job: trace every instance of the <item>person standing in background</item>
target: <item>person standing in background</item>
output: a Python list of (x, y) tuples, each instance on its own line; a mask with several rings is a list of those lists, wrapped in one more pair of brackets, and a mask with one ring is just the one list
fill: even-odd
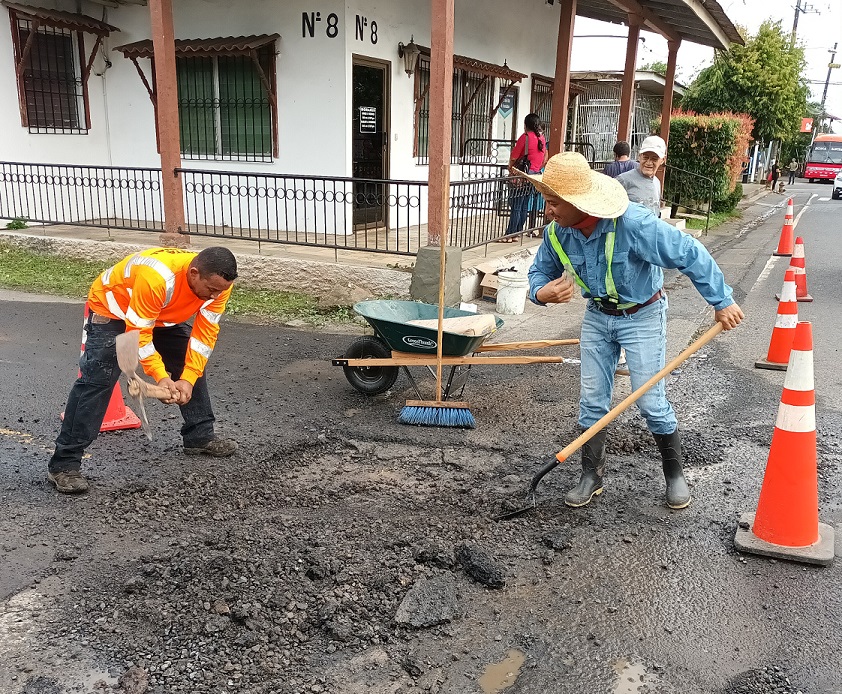
[(646, 138), (641, 145), (638, 156), (639, 167), (617, 177), (617, 181), (623, 186), (631, 202), (640, 203), (651, 211), (656, 217), (660, 218), (661, 200), (661, 186), (656, 174), (661, 165), (665, 162), (666, 154), (666, 143), (661, 137), (653, 135)]
[(631, 148), (628, 142), (624, 141), (618, 141), (613, 148), (615, 160), (606, 165), (603, 171), (604, 174), (616, 179), (619, 175), (636, 168), (637, 164), (630, 157)]
[[(528, 173), (541, 173), (548, 156), (546, 142), (539, 116), (532, 112), (524, 118), (524, 134), (520, 136), (512, 149), (508, 168), (510, 175), (514, 176), (516, 171)], [(510, 217), (505, 236), (496, 241), (504, 243), (515, 242), (528, 216), (530, 205), (537, 210), (542, 198), (532, 185), (522, 179), (512, 178), (509, 198), (510, 206)]]
[(788, 185), (794, 184), (796, 175), (799, 165), (796, 159), (792, 157), (792, 159), (788, 166), (789, 176), (788, 181)]

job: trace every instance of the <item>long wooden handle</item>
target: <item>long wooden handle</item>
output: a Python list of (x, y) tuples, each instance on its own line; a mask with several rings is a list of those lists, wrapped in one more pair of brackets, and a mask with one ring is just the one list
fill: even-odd
[(171, 398), (170, 391), (166, 388), (146, 382), (139, 378), (135, 377), (128, 380), (128, 392), (133, 397), (141, 396), (155, 398), (163, 401)]
[(504, 343), (488, 344), (484, 344), (475, 350), (475, 352), (505, 351), (509, 351), (531, 349), (540, 349), (557, 346), (562, 346), (579, 344), (579, 339), (559, 339), (557, 340), (544, 340)]
[(632, 393), (556, 455), (557, 460), (562, 463), (594, 436), (633, 404), (658, 382), (668, 375), (697, 351), (707, 344), (723, 330), (722, 324), (718, 322), (696, 341), (671, 361), (662, 369)]

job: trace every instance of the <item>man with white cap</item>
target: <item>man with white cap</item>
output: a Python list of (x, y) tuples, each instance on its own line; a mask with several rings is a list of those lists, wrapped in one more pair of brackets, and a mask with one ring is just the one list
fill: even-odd
[[(578, 285), (588, 301), (581, 328), (581, 381), (579, 425), (585, 430), (610, 410), (615, 371), (621, 347), (626, 349), (632, 388), (636, 389), (665, 366), (667, 300), (662, 288), (664, 268), (674, 268), (684, 273), (715, 312), (715, 317), (727, 331), (737, 326), (744, 317), (715, 261), (699, 242), (650, 214), (639, 205), (630, 205), (626, 192), (616, 180), (591, 170), (581, 153), (563, 152), (550, 158), (542, 175), (526, 175), (544, 197), (550, 222), (529, 272), (530, 299), (539, 305), (570, 302)], [(663, 379), (636, 402), (661, 452), (666, 483), (666, 503), (672, 509), (689, 506), (691, 495), (683, 474), (683, 457), (675, 412), (667, 400)], [(564, 497), (567, 506), (582, 507), (603, 491), (606, 433), (604, 429), (583, 446), (581, 481)]]
[(618, 176), (616, 180), (621, 184), (626, 191), (630, 201), (640, 203), (653, 212), (656, 216), (660, 216), (661, 202), (661, 189), (660, 182), (656, 175), (657, 171), (664, 162), (666, 157), (666, 143), (661, 137), (653, 135), (645, 138), (639, 149), (638, 156), (639, 166)]

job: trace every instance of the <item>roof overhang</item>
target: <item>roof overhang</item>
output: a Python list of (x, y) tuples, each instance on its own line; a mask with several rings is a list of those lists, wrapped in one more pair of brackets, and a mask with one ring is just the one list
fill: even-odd
[[(272, 45), (280, 38), (280, 34), (265, 34), (261, 35), (244, 36), (203, 39), (175, 39), (175, 53), (180, 56), (191, 56), (248, 55), (267, 46)], [(154, 55), (153, 40), (147, 39), (116, 47), (112, 50), (120, 52), (127, 58), (152, 58)]]
[[(453, 62), (455, 67), (467, 68), (469, 70), (508, 80), (512, 82), (519, 82), (528, 76), (527, 75), (511, 69), (506, 64), (502, 65), (495, 64), (464, 56), (458, 55), (453, 55)], [(425, 46), (418, 46), (422, 55), (430, 57), (430, 48)]]
[[(638, 88), (648, 93), (663, 95), (666, 83), (666, 77), (656, 72), (643, 70), (635, 72), (635, 82)], [(571, 82), (583, 83), (588, 82), (612, 82), (621, 83), (623, 78), (623, 71), (575, 71), (570, 74)], [(676, 81), (674, 85), (674, 95), (683, 95), (685, 89), (684, 85)]]
[(35, 7), (2, 0), (2, 4), (19, 18), (30, 20), (34, 22), (72, 31), (80, 31), (102, 36), (108, 36), (110, 32), (118, 32), (118, 28), (86, 15), (39, 7)]
[(627, 24), (629, 14), (635, 14), (642, 18), (643, 28), (660, 34), (669, 40), (680, 40), (708, 46), (718, 49), (726, 49), (733, 43), (743, 45), (743, 39), (717, 0), (589, 0), (577, 4), (577, 15), (612, 23)]

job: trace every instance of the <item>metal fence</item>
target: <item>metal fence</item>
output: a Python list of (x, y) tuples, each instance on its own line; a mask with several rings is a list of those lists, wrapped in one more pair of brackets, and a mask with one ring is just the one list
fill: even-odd
[[(427, 241), (428, 182), (252, 173), (177, 168), (183, 182), (186, 230), (191, 235), (405, 255), (414, 255)], [(0, 162), (0, 217), (36, 223), (148, 231), (163, 231), (161, 172), (156, 169)], [(524, 192), (511, 186), (509, 176), (487, 176), (451, 183), (449, 243), (464, 248), (480, 246), (504, 235), (508, 228), (512, 198)], [(542, 204), (539, 195), (529, 201), (525, 232), (543, 224)]]
[(670, 218), (680, 218), (704, 220), (704, 234), (708, 231), (714, 186), (714, 179), (665, 163), (663, 198), (666, 203), (671, 206)]
[(163, 229), (163, 210), (161, 194), (161, 170), (151, 168), (106, 167), (12, 162), (0, 162), (0, 218), (17, 219), (40, 223), (67, 224), (110, 228), (159, 231)]

